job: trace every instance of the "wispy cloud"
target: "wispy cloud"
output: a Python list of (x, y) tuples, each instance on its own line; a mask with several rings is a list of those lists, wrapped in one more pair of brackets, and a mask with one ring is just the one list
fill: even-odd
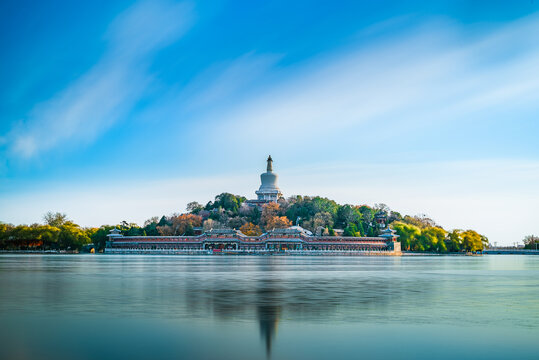
[(223, 100), (230, 100), (238, 97), (242, 92), (258, 83), (263, 83), (266, 78), (273, 70), (278, 61), (282, 56), (271, 54), (258, 54), (251, 52), (241, 56), (235, 60), (220, 64), (216, 64), (199, 75), (189, 84), (182, 90), (178, 98), (179, 102), (189, 109), (195, 109), (207, 106), (214, 106), (223, 105)]
[(108, 48), (98, 63), (82, 76), (48, 101), (36, 106), (26, 120), (19, 122), (4, 139), (5, 145), (12, 156), (29, 158), (67, 142), (89, 142), (128, 113), (143, 95), (146, 87), (151, 80), (148, 67), (152, 57), (156, 51), (179, 39), (191, 24), (193, 18), (191, 6), (187, 4), (164, 1), (140, 1), (120, 15), (111, 25), (106, 35), (108, 42)]
[(379, 122), (387, 127), (426, 123), (473, 119), (478, 114), (484, 117), (503, 109), (536, 109), (539, 96), (539, 43), (531, 39), (539, 37), (539, 17), (534, 15), (497, 28), (470, 35), (469, 31), (461, 25), (444, 21), (432, 22), (388, 39), (382, 39), (376, 44), (303, 63), (287, 70), (290, 76), (241, 102), (232, 104), (224, 111), (220, 108), (219, 123), (215, 123), (214, 138), (218, 139), (224, 128), (231, 132), (242, 134), (248, 145), (263, 146), (267, 140), (280, 146), (293, 147), (286, 136), (276, 137), (273, 131), (260, 131), (268, 126), (304, 136), (322, 136), (332, 132), (344, 132), (343, 137), (349, 136), (361, 124)]

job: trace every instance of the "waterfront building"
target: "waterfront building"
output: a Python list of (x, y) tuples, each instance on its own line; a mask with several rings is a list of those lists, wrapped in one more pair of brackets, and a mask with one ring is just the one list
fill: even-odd
[(123, 236), (112, 230), (106, 245), (105, 253), (159, 253), (163, 254), (186, 253), (223, 253), (246, 254), (256, 253), (263, 254), (303, 254), (332, 253), (341, 254), (348, 253), (353, 254), (370, 253), (394, 255), (401, 255), (400, 244), (397, 240), (399, 236), (391, 229), (380, 236), (376, 237), (315, 236), (298, 226), (288, 228), (271, 230), (259, 236), (247, 236), (238, 230), (230, 229), (213, 229), (196, 236)]

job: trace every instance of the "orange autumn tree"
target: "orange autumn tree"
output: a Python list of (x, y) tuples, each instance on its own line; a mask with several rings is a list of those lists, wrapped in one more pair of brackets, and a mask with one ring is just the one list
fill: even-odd
[(268, 227), (268, 222), (272, 221), (273, 218), (282, 215), (281, 213), (280, 215), (280, 205), (276, 203), (272, 202), (271, 202), (264, 205), (263, 204), (260, 220), (260, 225), (267, 229)]
[(266, 230), (276, 229), (283, 228), (287, 228), (293, 225), (292, 224), (291, 222), (287, 217), (283, 216), (275, 216), (268, 220), (268, 221), (265, 226)]
[(170, 220), (172, 224), (164, 226), (158, 226), (157, 228), (161, 235), (194, 235), (194, 227), (199, 227), (202, 223), (202, 217), (197, 215), (191, 214), (181, 214), (183, 215), (173, 216)]
[(262, 232), (259, 226), (254, 224), (250, 222), (248, 222), (241, 226), (239, 230), (244, 234), (248, 236), (259, 236)]

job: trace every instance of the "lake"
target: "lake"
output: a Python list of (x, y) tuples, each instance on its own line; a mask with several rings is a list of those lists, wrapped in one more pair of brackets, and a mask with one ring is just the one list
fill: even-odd
[(357, 257), (227, 256), (54, 255), (0, 255), (0, 359), (282, 359), (539, 359), (539, 256), (495, 255), (477, 257), (447, 256)]

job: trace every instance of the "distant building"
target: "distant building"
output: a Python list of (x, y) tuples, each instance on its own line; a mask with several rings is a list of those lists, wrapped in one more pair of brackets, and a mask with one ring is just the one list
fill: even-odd
[(387, 220), (387, 216), (386, 212), (378, 212), (375, 216), (375, 221), (378, 225), (379, 223), (380, 228), (384, 228), (386, 226)]
[(261, 206), (267, 203), (272, 202), (276, 202), (282, 197), (282, 193), (277, 185), (278, 179), (278, 175), (273, 172), (273, 161), (270, 154), (267, 160), (267, 172), (260, 174), (261, 181), (261, 185), (259, 189), (254, 193), (257, 195), (257, 199), (251, 200), (247, 200), (246, 204), (250, 206)]

